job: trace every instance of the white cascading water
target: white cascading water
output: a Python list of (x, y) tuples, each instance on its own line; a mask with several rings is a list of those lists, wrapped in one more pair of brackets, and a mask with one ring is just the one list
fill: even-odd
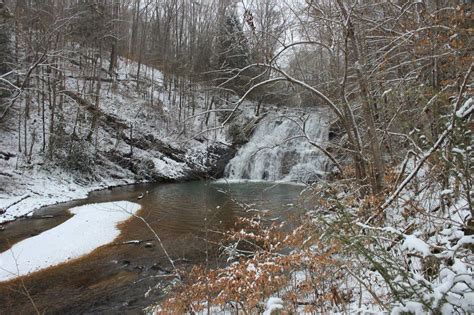
[(320, 146), (325, 147), (328, 140), (329, 129), (327, 117), (318, 111), (310, 114), (305, 114), (304, 119), (301, 114), (284, 114), (270, 113), (259, 123), (249, 142), (242, 147), (226, 167), (226, 178), (231, 179), (242, 179), (276, 181), (287, 181), (308, 183), (324, 176), (329, 164), (328, 159), (319, 149), (312, 145), (306, 138), (302, 137), (304, 128), (309, 139)]

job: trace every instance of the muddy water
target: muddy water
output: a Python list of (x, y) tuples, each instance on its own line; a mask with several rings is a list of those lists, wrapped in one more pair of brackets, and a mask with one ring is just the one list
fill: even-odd
[[(220, 236), (209, 231), (230, 229), (237, 218), (250, 215), (240, 207), (245, 204), (261, 210), (269, 210), (272, 217), (286, 217), (293, 211), (288, 205), (295, 201), (302, 187), (287, 185), (274, 185), (259, 183), (231, 184), (232, 185), (198, 182), (177, 184), (144, 184), (128, 186), (91, 193), (87, 199), (60, 204), (42, 209), (33, 217), (8, 224), (5, 230), (0, 232), (0, 251), (4, 251), (20, 240), (42, 232), (63, 222), (71, 216), (66, 209), (89, 203), (127, 200), (139, 203), (142, 207), (140, 213), (158, 234), (179, 268), (187, 268), (204, 261), (207, 252), (214, 264), (220, 264), (218, 249), (209, 245), (219, 241)], [(113, 243), (102, 247), (78, 260), (38, 272), (28, 277), (7, 283), (0, 283), (0, 314), (26, 314), (35, 313), (35, 307), (40, 313), (53, 314), (140, 314), (143, 308), (155, 302), (166, 295), (172, 285), (171, 267), (158, 243), (149, 229), (139, 219), (131, 219), (120, 226), (122, 233)], [(144, 198), (136, 199), (143, 192)], [(139, 244), (127, 242), (137, 240)]]

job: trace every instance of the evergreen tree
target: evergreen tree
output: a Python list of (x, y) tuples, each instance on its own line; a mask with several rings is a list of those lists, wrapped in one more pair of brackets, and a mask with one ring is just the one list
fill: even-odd
[(12, 16), (9, 10), (4, 3), (0, 0), (0, 75), (7, 73), (10, 69), (11, 57), (12, 54), (11, 49), (11, 30), (9, 22)]
[[(214, 69), (218, 71), (218, 74), (216, 82), (218, 84), (222, 83), (225, 79), (235, 76), (239, 70), (250, 64), (250, 51), (248, 43), (243, 31), (243, 26), (238, 17), (234, 9), (227, 11), (222, 20), (221, 25), (218, 29), (218, 36), (216, 37), (215, 50), (215, 55), (213, 59)], [(248, 74), (240, 73), (238, 77), (227, 83), (225, 87), (233, 90), (238, 94), (242, 94), (248, 87), (249, 81)]]
[[(5, 74), (11, 70), (12, 61), (11, 36), (11, 30), (10, 23), (12, 16), (10, 12), (3, 2), (0, 0), (0, 76)], [(11, 87), (4, 83), (0, 81), (0, 99), (5, 97), (9, 95), (11, 91)], [(3, 102), (0, 102), (2, 104), (1, 107), (3, 107)]]
[(243, 27), (238, 18), (235, 11), (232, 11), (225, 16), (224, 23), (220, 29), (220, 34), (217, 39), (217, 62), (218, 69), (224, 69), (231, 70), (243, 68), (249, 64), (249, 49), (248, 44), (243, 32)]

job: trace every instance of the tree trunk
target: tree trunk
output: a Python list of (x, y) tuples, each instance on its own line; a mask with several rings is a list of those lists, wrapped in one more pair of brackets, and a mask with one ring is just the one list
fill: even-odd
[(364, 68), (365, 63), (361, 55), (358, 41), (355, 33), (355, 29), (344, 5), (342, 0), (337, 0), (338, 5), (344, 18), (347, 22), (346, 29), (346, 35), (351, 42), (352, 49), (355, 61), (354, 63), (359, 87), (361, 95), (363, 116), (369, 130), (367, 130), (370, 150), (369, 154), (370, 158), (370, 170), (371, 178), (370, 182), (373, 194), (379, 194), (383, 189), (384, 166), (378, 136), (376, 131), (376, 127), (370, 99), (370, 94), (367, 79), (367, 75)]
[(99, 45), (99, 49), (98, 64), (96, 67), (95, 75), (97, 76), (95, 94), (95, 106), (94, 104), (95, 109), (92, 116), (91, 125), (89, 133), (87, 137), (87, 141), (92, 141), (93, 134), (97, 132), (97, 127), (100, 111), (99, 112), (100, 101), (101, 81), (102, 81), (100, 78), (101, 74), (102, 62), (102, 47), (103, 46)]

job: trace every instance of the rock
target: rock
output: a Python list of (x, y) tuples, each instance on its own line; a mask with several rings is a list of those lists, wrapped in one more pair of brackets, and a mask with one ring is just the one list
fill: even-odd
[(288, 175), (295, 164), (295, 161), (297, 161), (299, 157), (299, 153), (295, 150), (291, 150), (293, 151), (284, 151), (281, 163), (281, 174), (284, 176)]
[(233, 147), (222, 144), (214, 144), (209, 147), (208, 151), (211, 158), (207, 160), (206, 166), (208, 169), (207, 174), (208, 172), (208, 177), (216, 178), (220, 178), (224, 176), (225, 167), (229, 162), (237, 153), (237, 149)]

